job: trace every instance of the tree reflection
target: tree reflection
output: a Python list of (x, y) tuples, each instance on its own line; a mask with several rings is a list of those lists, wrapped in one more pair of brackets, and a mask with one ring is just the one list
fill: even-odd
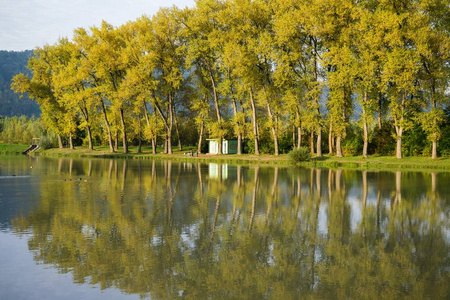
[[(449, 204), (439, 184), (447, 175), (440, 173), (421, 174), (396, 172), (345, 171), (339, 170), (274, 168), (258, 166), (218, 166), (217, 176), (210, 176), (208, 165), (168, 161), (72, 160), (60, 159), (56, 161), (44, 160), (45, 165), (57, 173), (58, 180), (49, 172), (42, 175), (39, 207), (27, 216), (17, 217), (13, 222), (16, 231), (31, 228), (33, 235), (28, 244), (37, 261), (52, 265), (62, 272), (72, 272), (75, 283), (97, 284), (102, 288), (114, 287), (126, 292), (159, 299), (183, 298), (388, 298), (414, 297), (447, 298), (450, 292)], [(407, 189), (416, 185), (427, 186), (414, 195)]]

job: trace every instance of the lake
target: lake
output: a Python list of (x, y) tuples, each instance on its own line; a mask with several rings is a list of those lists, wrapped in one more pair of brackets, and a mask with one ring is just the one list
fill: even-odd
[(300, 298), (381, 299), (411, 298), (450, 299), (450, 172), (366, 171), (194, 163), (165, 160), (126, 160), (54, 158), (13, 156), (0, 158), (0, 299), (171, 299), (175, 298), (204, 299), (296, 299)]

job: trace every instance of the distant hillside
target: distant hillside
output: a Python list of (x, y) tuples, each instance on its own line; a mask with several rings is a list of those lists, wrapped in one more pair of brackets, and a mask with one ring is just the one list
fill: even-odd
[(27, 97), (20, 98), (20, 95), (14, 93), (10, 88), (12, 77), (19, 73), (30, 73), (26, 68), (28, 62), (28, 58), (32, 56), (33, 52), (30, 50), (26, 51), (19, 52), (9, 51), (0, 51), (0, 116), (7, 117), (25, 115), (30, 117), (33, 116), (40, 116), (40, 111), (38, 105)]

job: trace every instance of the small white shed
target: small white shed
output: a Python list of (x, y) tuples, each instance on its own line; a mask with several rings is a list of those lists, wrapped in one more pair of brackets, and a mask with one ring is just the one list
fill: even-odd
[[(219, 152), (219, 139), (207, 139), (209, 143), (209, 154), (218, 154)], [(228, 140), (223, 139), (222, 142), (222, 153), (224, 154), (228, 154)]]

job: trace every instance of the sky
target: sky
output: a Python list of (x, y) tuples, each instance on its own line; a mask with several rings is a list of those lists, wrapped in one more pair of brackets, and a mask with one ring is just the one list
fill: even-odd
[(46, 44), (55, 44), (59, 38), (66, 37), (71, 38), (74, 29), (81, 27), (88, 28), (92, 26), (101, 26), (102, 19), (115, 26), (119, 26), (129, 21), (134, 20), (143, 15), (153, 16), (161, 7), (169, 7), (174, 5), (180, 8), (193, 7), (195, 0), (0, 0), (0, 50), (15, 51), (31, 50)]

